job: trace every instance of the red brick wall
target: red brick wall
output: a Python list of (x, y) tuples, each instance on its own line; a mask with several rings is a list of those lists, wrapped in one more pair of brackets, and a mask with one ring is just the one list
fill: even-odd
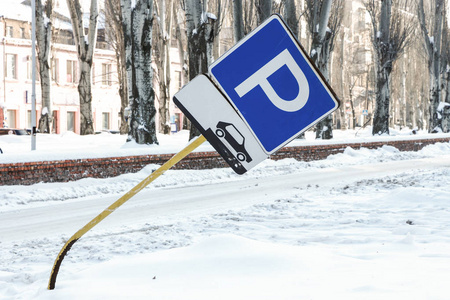
[[(172, 157), (172, 153), (155, 155), (116, 157), (89, 159), (81, 159), (57, 161), (50, 161), (4, 164), (0, 164), (0, 185), (28, 185), (40, 182), (66, 182), (90, 177), (99, 178), (103, 178), (117, 176), (121, 174), (137, 172), (145, 166), (149, 164), (162, 164)], [(281, 149), (270, 158), (276, 160), (287, 158), (293, 158), (303, 161), (308, 161), (324, 159), (330, 155), (343, 152), (347, 146), (358, 149), (363, 147), (373, 149), (388, 145), (392, 146), (402, 151), (418, 151), (427, 145), (439, 142), (450, 142), (450, 138), (439, 138), (437, 139), (427, 139), (404, 141), (358, 143), (305, 146), (285, 147)], [(226, 163), (223, 160), (216, 152), (196, 152), (189, 155), (172, 168), (175, 169), (203, 169), (227, 167)]]

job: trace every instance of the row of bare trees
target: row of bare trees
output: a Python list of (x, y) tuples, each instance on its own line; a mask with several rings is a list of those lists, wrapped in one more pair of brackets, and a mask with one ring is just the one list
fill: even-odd
[[(342, 21), (349, 1), (343, 0), (212, 0), (105, 0), (104, 14), (108, 30), (108, 39), (116, 53), (117, 65), (120, 87), (122, 124), (120, 129), (121, 133), (128, 133), (128, 139), (141, 144), (157, 144), (155, 117), (158, 112), (160, 132), (170, 133), (169, 107), (171, 78), (170, 73), (170, 49), (172, 45), (177, 45), (185, 83), (201, 73), (207, 72), (207, 68), (219, 54), (220, 34), (225, 24), (232, 27), (234, 42), (238, 41), (274, 12), (283, 15), (292, 32), (300, 39), (303, 25), (308, 37), (304, 45), (309, 51), (311, 59), (323, 74), (326, 80), (330, 81), (330, 66), (337, 38), (343, 28)], [(374, 77), (373, 84), (375, 99), (373, 122), (373, 134), (388, 134), (392, 119), (392, 105), (391, 92), (395, 63), (412, 44), (418, 33), (422, 36), (422, 47), (418, 52), (423, 53), (428, 62), (429, 78), (429, 113), (428, 128), (430, 132), (448, 131), (450, 123), (448, 29), (445, 14), (445, 0), (398, 0), (361, 0), (371, 20), (373, 68), (365, 68), (366, 75), (373, 70)], [(96, 26), (98, 14), (97, 0), (91, 0), (89, 25), (85, 28), (82, 17), (84, 13), (78, 0), (67, 0), (80, 64), (80, 76), (78, 89), (80, 97), (81, 134), (93, 134), (91, 102), (90, 77), (96, 34)], [(36, 0), (38, 54), (41, 80), (43, 106), (40, 127), (41, 132), (50, 132), (51, 112), (49, 69), (49, 46), (51, 38), (53, 0)], [(316, 138), (332, 139), (333, 120), (339, 119), (330, 115), (316, 126)], [(348, 81), (350, 101), (357, 76)], [(127, 107), (131, 108), (130, 123), (124, 121)], [(154, 82), (158, 84), (159, 95), (155, 95)], [(191, 127), (191, 137), (200, 134)], [(346, 79), (346, 70), (343, 66), (340, 71)], [(159, 101), (159, 112), (155, 110), (155, 101)], [(341, 41), (344, 46), (345, 33), (342, 34)], [(334, 89), (343, 90), (337, 83)], [(156, 67), (152, 70), (152, 57)]]
[[(446, 13), (444, 0), (434, 0), (431, 6), (426, 9), (423, 0), (419, 0), (418, 7), (418, 17), (428, 66), (430, 91), (429, 96), (430, 105), (429, 108), (430, 118), (429, 131), (434, 132), (449, 131), (449, 116), (450, 112), (449, 93), (449, 86), (448, 86), (450, 70), (449, 65), (449, 47), (448, 40), (449, 38), (448, 25), (445, 14)], [(446, 91), (443, 99), (442, 88)], [(427, 9), (429, 13), (427, 17), (425, 13)]]

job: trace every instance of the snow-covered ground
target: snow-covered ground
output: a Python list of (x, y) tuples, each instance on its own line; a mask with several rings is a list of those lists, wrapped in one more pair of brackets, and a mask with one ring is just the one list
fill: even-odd
[[(85, 179), (74, 182), (0, 187), (0, 299), (397, 299), (449, 299), (450, 253), (450, 142), (428, 146), (418, 152), (400, 152), (388, 146), (375, 150), (348, 150), (322, 161), (300, 162), (290, 159), (275, 162), (269, 159), (240, 177), (228, 169), (169, 171), (121, 207), (77, 242), (65, 258), (59, 273), (55, 290), (46, 290), (51, 268), (58, 252), (68, 238), (109, 205), (151, 173), (158, 166), (150, 165), (140, 172), (106, 179)], [(6, 154), (0, 155), (0, 163), (46, 159), (171, 152), (181, 149), (186, 142), (186, 132), (168, 137), (160, 136), (161, 146), (141, 147), (125, 144), (123, 136), (103, 134), (86, 138), (70, 134), (38, 137), (37, 151), (30, 152), (27, 137), (0, 137), (0, 146)], [(367, 132), (335, 131), (334, 143), (375, 139)], [(404, 131), (382, 139), (409, 138), (409, 132)], [(312, 139), (309, 133), (306, 140), (292, 143), (324, 143)], [(422, 133), (412, 138), (425, 138), (427, 134)], [(199, 151), (211, 149), (206, 143)]]

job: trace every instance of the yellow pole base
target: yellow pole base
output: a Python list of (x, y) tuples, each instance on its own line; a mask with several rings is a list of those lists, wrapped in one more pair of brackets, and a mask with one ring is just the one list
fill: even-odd
[(87, 232), (113, 212), (119, 207), (140, 191), (157, 178), (185, 157), (206, 140), (204, 136), (201, 135), (195, 139), (188, 145), (146, 178), (134, 187), (124, 195), (98, 215), (82, 228), (73, 235), (65, 244), (59, 253), (54, 263), (49, 280), (48, 289), (52, 291), (55, 287), (57, 274), (58, 274), (62, 261), (75, 242), (79, 239)]

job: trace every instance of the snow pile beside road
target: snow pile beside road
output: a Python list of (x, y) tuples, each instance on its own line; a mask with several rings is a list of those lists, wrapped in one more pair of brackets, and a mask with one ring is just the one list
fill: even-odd
[[(417, 158), (436, 157), (450, 153), (450, 143), (439, 143), (427, 147), (417, 152), (400, 152), (395, 147), (387, 146), (374, 150), (364, 149), (356, 150), (349, 147), (343, 153), (332, 155), (325, 160), (320, 161), (304, 162), (288, 159), (277, 161), (267, 160), (243, 176), (237, 175), (229, 168), (206, 170), (169, 170), (166, 174), (150, 185), (147, 189), (169, 188), (209, 184), (269, 176), (274, 176), (296, 172), (300, 173), (304, 170), (337, 166), (351, 166), (376, 162), (383, 162), (404, 160)], [(44, 205), (49, 201), (68, 201), (85, 197), (107, 195), (117, 195), (125, 193), (157, 169), (159, 165), (149, 165), (136, 174), (125, 174), (114, 178), (98, 179), (87, 178), (77, 181), (72, 184), (66, 183), (42, 183), (29, 186), (24, 186), (19, 189), (15, 186), (5, 186), (0, 191), (0, 206), (4, 209), (13, 209), (21, 205)]]
[(77, 242), (65, 258), (53, 292), (46, 289), (53, 261), (66, 240), (99, 213), (154, 170), (156, 166), (148, 166), (140, 172), (106, 179), (84, 179), (76, 182), (39, 184), (31, 186), (6, 186), (0, 188), (0, 299), (201, 299), (446, 299), (450, 293), (448, 282), (450, 259), (450, 142), (428, 146), (417, 152), (400, 152), (391, 146), (373, 150), (347, 148), (344, 153), (334, 155), (323, 161), (301, 162), (290, 159), (279, 161), (267, 160), (243, 176), (236, 175), (229, 169), (190, 171), (172, 169), (134, 197)]

